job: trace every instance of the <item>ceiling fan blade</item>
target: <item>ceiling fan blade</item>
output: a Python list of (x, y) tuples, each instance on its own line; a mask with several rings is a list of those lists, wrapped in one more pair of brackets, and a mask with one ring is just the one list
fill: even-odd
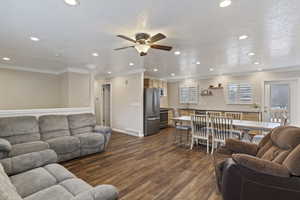
[(117, 37), (119, 37), (132, 42), (135, 43), (136, 43), (136, 41), (126, 36), (122, 35), (117, 35)]
[(161, 40), (166, 38), (166, 36), (161, 33), (159, 33), (155, 35), (150, 38), (150, 43), (153, 43)]
[(172, 47), (171, 46), (159, 45), (151, 45), (151, 48), (162, 50), (169, 51), (173, 50), (172, 49)]
[(126, 46), (128, 47), (124, 47), (113, 49), (116, 50), (121, 50), (129, 48), (134, 48), (134, 46)]

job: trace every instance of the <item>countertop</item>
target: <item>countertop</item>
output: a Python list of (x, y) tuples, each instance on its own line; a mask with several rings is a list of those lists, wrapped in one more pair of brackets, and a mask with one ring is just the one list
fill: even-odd
[[(237, 109), (239, 110), (231, 109), (210, 109), (194, 108), (184, 108), (180, 107), (182, 108), (176, 108), (179, 110), (188, 110), (203, 111), (209, 111), (224, 112), (240, 112), (255, 113), (261, 113), (262, 111), (258, 109)], [(174, 108), (165, 108), (163, 109), (166, 109), (170, 110)]]

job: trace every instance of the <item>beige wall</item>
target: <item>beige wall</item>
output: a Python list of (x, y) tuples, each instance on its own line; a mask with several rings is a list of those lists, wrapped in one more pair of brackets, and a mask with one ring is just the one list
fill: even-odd
[(90, 76), (89, 74), (85, 74), (70, 72), (66, 72), (60, 75), (62, 80), (61, 88), (62, 102), (64, 106), (65, 107), (85, 107), (90, 105)]
[(59, 75), (16, 70), (4, 69), (0, 69), (0, 110), (17, 109), (29, 109), (46, 108), (79, 107), (85, 107), (90, 105), (90, 78), (88, 74), (71, 73), (69, 72)]
[(0, 109), (4, 110), (9, 109), (48, 108), (52, 108), (61, 107), (61, 97), (60, 90), (61, 80), (59, 76), (50, 74), (31, 72), (13, 70), (5, 69), (0, 69)]
[[(232, 110), (247, 110), (245, 111), (255, 110), (252, 105), (230, 105), (226, 103), (226, 87), (228, 83), (240, 82), (244, 82), (251, 83), (253, 88), (253, 97), (254, 103), (259, 103), (257, 104), (263, 105), (263, 87), (264, 81), (281, 80), (292, 79), (296, 79), (296, 80), (300, 78), (300, 71), (296, 71), (292, 72), (259, 72), (246, 75), (238, 76), (218, 76), (211, 78), (203, 80), (196, 80), (198, 85), (199, 89), (207, 89), (209, 85), (216, 85), (221, 82), (224, 88), (223, 90), (213, 90), (213, 96), (199, 96), (198, 104), (194, 105), (188, 105), (192, 108), (203, 109), (209, 109)], [(188, 107), (185, 105), (179, 104), (178, 94), (179, 89), (179, 85), (192, 80), (182, 80), (184, 81), (172, 82), (168, 83), (168, 97), (169, 107)], [(300, 106), (294, 109), (297, 110), (295, 118), (296, 123), (300, 123)], [(300, 93), (300, 87), (298, 87), (298, 100)], [(300, 81), (298, 81), (298, 85), (300, 86)]]

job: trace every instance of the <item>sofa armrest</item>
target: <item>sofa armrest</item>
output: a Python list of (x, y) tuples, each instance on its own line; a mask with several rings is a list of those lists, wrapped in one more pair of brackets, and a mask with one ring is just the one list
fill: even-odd
[(256, 157), (244, 154), (235, 154), (231, 156), (235, 162), (245, 167), (258, 172), (264, 174), (275, 176), (284, 177), (290, 177), (290, 173), (287, 167), (284, 166), (270, 161), (261, 159)]
[(94, 127), (94, 132), (106, 134), (110, 134), (112, 131), (113, 130), (109, 127), (97, 125)]
[(12, 147), (9, 141), (5, 140), (7, 139), (0, 138), (0, 151), (5, 152), (10, 152), (11, 151)]
[(42, 151), (24, 154), (17, 156), (0, 160), (0, 162), (3, 166), (5, 170), (5, 171), (9, 176), (23, 172), (36, 168), (49, 164), (56, 163), (57, 161), (57, 155), (53, 150), (47, 149), (49, 150), (44, 150)]
[(81, 193), (73, 198), (71, 199), (74, 200), (117, 200), (119, 195), (118, 192), (118, 191), (114, 186), (108, 185), (100, 185), (98, 186), (85, 192)]
[(227, 139), (226, 141), (225, 148), (232, 152), (233, 153), (237, 153), (253, 155), (253, 156), (257, 154), (258, 149), (258, 145), (256, 144), (243, 142), (235, 139)]

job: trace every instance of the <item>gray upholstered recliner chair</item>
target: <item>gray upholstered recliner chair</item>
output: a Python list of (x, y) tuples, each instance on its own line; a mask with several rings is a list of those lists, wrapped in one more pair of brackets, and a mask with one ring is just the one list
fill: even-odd
[[(230, 139), (226, 141), (226, 146), (218, 150), (215, 156), (215, 161), (217, 180), (219, 189), (222, 194), (224, 200), (264, 200), (268, 199), (277, 200), (296, 200), (300, 199), (300, 128), (288, 126), (290, 127), (279, 127), (274, 129), (257, 145)], [(229, 157), (224, 161), (220, 161), (222, 157)]]
[(80, 148), (81, 156), (104, 151), (110, 139), (111, 135), (111, 129), (109, 128), (104, 127), (96, 126), (96, 119), (94, 115), (90, 113), (85, 113), (87, 114), (79, 114), (69, 115), (68, 118), (71, 135), (79, 139), (80, 141)]
[[(50, 149), (48, 143), (41, 141), (38, 123), (36, 118), (31, 116), (25, 116), (21, 117), (16, 117), (0, 118), (0, 163), (2, 163), (5, 168), (6, 172), (10, 175), (22, 172), (35, 167), (39, 167), (46, 164), (56, 162), (57, 160), (57, 156), (55, 152)], [(39, 162), (33, 162), (33, 160), (37, 160)]]

